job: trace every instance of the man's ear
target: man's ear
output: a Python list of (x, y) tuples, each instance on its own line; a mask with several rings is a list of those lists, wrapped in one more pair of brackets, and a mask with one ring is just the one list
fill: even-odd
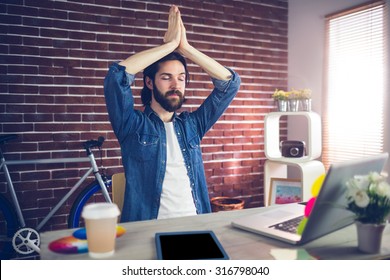
[(149, 78), (151, 77), (146, 76), (145, 81), (147, 87), (151, 90), (153, 90), (153, 83), (152, 79)]

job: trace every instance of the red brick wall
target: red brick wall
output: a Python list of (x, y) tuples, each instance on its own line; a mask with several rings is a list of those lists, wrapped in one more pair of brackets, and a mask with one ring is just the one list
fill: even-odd
[[(264, 160), (263, 129), (264, 115), (275, 109), (270, 95), (276, 87), (285, 88), (287, 83), (287, 1), (264, 0), (208, 1), (187, 0), (177, 1), (137, 1), (101, 0), (66, 1), (30, 0), (5, 0), (0, 5), (0, 132), (20, 134), (19, 140), (5, 147), (10, 159), (20, 159), (79, 156), (80, 142), (103, 135), (107, 140), (104, 146), (103, 163), (112, 172), (121, 170), (120, 150), (107, 117), (103, 93), (103, 81), (108, 65), (113, 61), (123, 59), (135, 52), (160, 44), (166, 27), (167, 13), (170, 3), (179, 4), (187, 30), (188, 40), (196, 47), (225, 65), (236, 70), (242, 78), (242, 84), (238, 95), (224, 115), (207, 134), (202, 143), (210, 196), (231, 196), (245, 199), (247, 207), (263, 206), (263, 164)], [(80, 164), (62, 171), (62, 165), (50, 166), (12, 166), (11, 171), (28, 225), (35, 226), (80, 174)], [(189, 62), (192, 81), (186, 93), (188, 100), (185, 107), (189, 110), (196, 108), (209, 93), (211, 86), (208, 76), (197, 66)], [(65, 205), (44, 229), (64, 228), (69, 205)], [(135, 89), (137, 97), (143, 81), (138, 74)], [(6, 192), (4, 176), (0, 175), (0, 192)]]

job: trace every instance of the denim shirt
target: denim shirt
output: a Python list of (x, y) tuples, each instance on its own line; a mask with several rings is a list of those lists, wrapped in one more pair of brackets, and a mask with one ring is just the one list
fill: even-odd
[[(134, 82), (135, 76), (127, 73), (124, 66), (115, 63), (110, 66), (104, 82), (104, 91), (109, 118), (114, 132), (120, 144), (124, 169), (126, 177), (126, 185), (123, 209), (121, 215), (121, 222), (156, 219), (158, 214), (166, 166), (166, 134), (163, 122), (155, 112), (147, 105), (143, 112), (134, 109), (134, 99), (130, 85)], [(222, 81), (213, 79), (214, 89), (196, 111), (190, 112), (175, 113), (172, 121), (184, 159), (190, 181), (195, 206), (198, 214), (211, 212), (211, 210), (202, 157), (200, 143), (206, 132), (213, 126), (229, 105), (237, 93), (240, 85), (240, 78), (238, 74), (229, 69), (233, 75), (229, 81)]]

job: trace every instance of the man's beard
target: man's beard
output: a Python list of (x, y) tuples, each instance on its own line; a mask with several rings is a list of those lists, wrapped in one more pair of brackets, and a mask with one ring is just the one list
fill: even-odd
[[(155, 99), (160, 105), (162, 108), (169, 112), (173, 112), (181, 108), (185, 100), (182, 92), (178, 90), (173, 90), (169, 91), (164, 94), (158, 90), (156, 86), (154, 84), (153, 91), (153, 95)], [(175, 94), (179, 98), (169, 98), (169, 96)]]

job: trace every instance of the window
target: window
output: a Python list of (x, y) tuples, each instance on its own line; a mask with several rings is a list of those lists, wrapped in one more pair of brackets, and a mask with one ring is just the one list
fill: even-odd
[(378, 1), (336, 14), (327, 16), (326, 21), (327, 42), (325, 96), (323, 154), (322, 160), (327, 168), (332, 163), (354, 158), (380, 153), (384, 148), (384, 130), (387, 75), (386, 77), (386, 16), (385, 5), (383, 1)]

